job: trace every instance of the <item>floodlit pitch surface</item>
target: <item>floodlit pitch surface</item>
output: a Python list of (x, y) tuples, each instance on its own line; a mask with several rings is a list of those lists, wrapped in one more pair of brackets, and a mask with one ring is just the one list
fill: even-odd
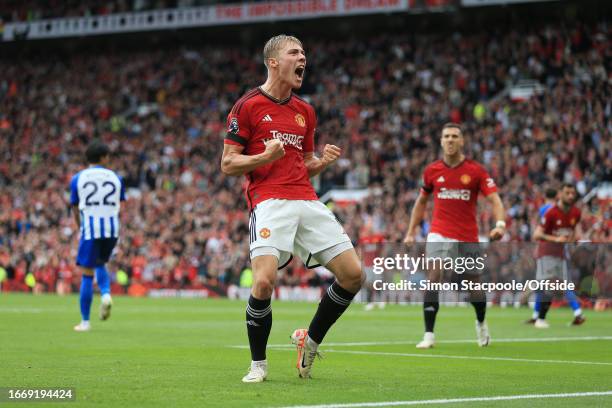
[(307, 327), (317, 304), (273, 302), (273, 326), (268, 354), (269, 376), (264, 384), (244, 384), (240, 381), (250, 363), (244, 318), (245, 303), (240, 301), (180, 299), (137, 299), (115, 296), (112, 318), (106, 322), (97, 321), (98, 295), (92, 307), (92, 332), (76, 333), (71, 329), (79, 320), (78, 297), (16, 295), (1, 293), (0, 298), (0, 387), (30, 388), (71, 387), (76, 390), (76, 402), (52, 406), (161, 406), (278, 407), (311, 405), (359, 407), (372, 406), (472, 406), (535, 407), (612, 406), (612, 313), (587, 311), (587, 323), (580, 327), (567, 327), (572, 315), (569, 309), (553, 309), (549, 314), (550, 330), (538, 330), (522, 323), (532, 313), (526, 309), (489, 309), (488, 319), (493, 341), (488, 348), (478, 348), (475, 341), (474, 314), (471, 307), (442, 307), (438, 316), (436, 349), (418, 351), (415, 346), (422, 336), (422, 315), (420, 306), (389, 305), (386, 309), (366, 312), (361, 304), (354, 304), (331, 331), (321, 349), (325, 359), (316, 361), (311, 380), (299, 380), (294, 366), (296, 353), (289, 343), (289, 336), (295, 328)]

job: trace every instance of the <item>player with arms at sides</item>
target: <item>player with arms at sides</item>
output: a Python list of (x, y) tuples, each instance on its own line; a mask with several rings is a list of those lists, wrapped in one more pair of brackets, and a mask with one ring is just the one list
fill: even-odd
[(246, 311), (246, 323), (252, 361), (249, 372), (241, 381), (248, 383), (263, 382), (268, 374), (266, 347), (272, 324), (271, 300), (277, 276), (277, 270), (284, 267), (295, 253), (309, 266), (323, 265), (335, 275), (336, 279), (323, 296), (308, 329), (297, 329), (291, 337), (298, 350), (297, 370), (300, 378), (309, 378), (313, 361), (318, 353), (317, 349), (329, 329), (348, 307), (355, 295), (361, 288), (363, 278), (360, 261), (347, 235), (330, 210), (319, 201), (309, 178), (319, 173), (339, 158), (341, 151), (336, 145), (325, 145), (320, 159), (314, 155), (314, 134), (316, 127), (316, 116), (313, 107), (291, 91), (301, 87), (306, 65), (306, 56), (300, 40), (292, 36), (280, 35), (269, 39), (264, 48), (264, 63), (267, 69), (267, 78), (264, 84), (248, 92), (236, 102), (227, 119), (228, 131), (225, 141), (221, 164), (222, 173), (232, 176), (246, 176), (248, 181), (245, 193), (250, 211), (250, 254), (253, 272), (253, 283)]
[(74, 327), (75, 331), (83, 332), (90, 330), (90, 312), (93, 295), (93, 276), (95, 271), (97, 281), (101, 294), (100, 320), (107, 320), (110, 316), (112, 301), (110, 293), (110, 278), (105, 267), (117, 242), (119, 235), (119, 218), (120, 202), (125, 200), (125, 190), (123, 181), (116, 173), (107, 168), (110, 152), (108, 146), (96, 139), (88, 145), (85, 156), (89, 167), (75, 174), (70, 182), (71, 198), (70, 202), (76, 223), (80, 229), (80, 238), (76, 262), (82, 271), (82, 279), (80, 291), (80, 307), (82, 319), (80, 323)]
[[(561, 187), (560, 197), (556, 204), (546, 211), (534, 233), (533, 239), (539, 241), (537, 249), (537, 268), (536, 279), (541, 280), (549, 280), (553, 281), (559, 279), (569, 281), (565, 243), (571, 243), (576, 241), (576, 229), (581, 217), (581, 211), (574, 205), (577, 199), (577, 192), (574, 184), (566, 183)], [(544, 291), (539, 294), (541, 302), (537, 318), (533, 325), (537, 328), (548, 328), (549, 324), (545, 319), (551, 303), (554, 293), (549, 291)], [(572, 290), (576, 304), (571, 306), (574, 311), (574, 318), (570, 325), (581, 325), (586, 320)]]
[[(460, 125), (455, 123), (447, 123), (442, 127), (441, 142), (443, 158), (428, 165), (424, 171), (421, 190), (413, 208), (404, 242), (409, 245), (415, 242), (416, 227), (423, 221), (428, 199), (433, 195), (434, 205), (430, 230), (427, 236), (426, 256), (433, 258), (455, 258), (462, 255), (479, 256), (478, 231), (476, 212), (478, 194), (482, 193), (490, 203), (496, 224), (489, 234), (491, 240), (501, 239), (505, 232), (505, 211), (494, 181), (480, 164), (465, 157), (463, 152), (464, 140), (463, 131)], [(431, 290), (424, 293), (424, 309), (425, 332), (423, 340), (417, 344), (417, 348), (431, 348), (435, 345), (434, 329), (436, 316), (439, 308), (439, 292)], [(485, 320), (486, 308), (486, 294), (482, 291), (475, 291), (470, 294), (471, 302), (475, 309), (477, 319), (476, 326), (478, 346), (487, 346), (490, 341), (488, 326)], [(431, 267), (427, 272), (429, 281), (439, 282), (444, 272)], [(480, 271), (476, 269), (463, 275), (466, 279), (476, 282), (480, 280)]]
[[(582, 314), (580, 304), (573, 290), (567, 290), (565, 293), (566, 300), (574, 312), (575, 318), (571, 325), (581, 325), (585, 320)], [(548, 188), (545, 192), (545, 201), (538, 211), (538, 225), (543, 220), (547, 211), (556, 205), (558, 192), (553, 188)], [(538, 291), (535, 298), (533, 316), (524, 322), (528, 324), (535, 324), (538, 318), (541, 305), (541, 297), (542, 293)]]

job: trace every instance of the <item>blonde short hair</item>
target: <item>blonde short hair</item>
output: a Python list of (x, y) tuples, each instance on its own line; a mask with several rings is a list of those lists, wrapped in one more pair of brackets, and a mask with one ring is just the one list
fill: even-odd
[(264, 59), (264, 63), (268, 68), (268, 59), (272, 58), (276, 58), (280, 49), (288, 42), (293, 42), (298, 44), (302, 47), (302, 43), (299, 39), (294, 36), (284, 35), (286, 34), (282, 34), (273, 37), (268, 40), (264, 47), (263, 54)]

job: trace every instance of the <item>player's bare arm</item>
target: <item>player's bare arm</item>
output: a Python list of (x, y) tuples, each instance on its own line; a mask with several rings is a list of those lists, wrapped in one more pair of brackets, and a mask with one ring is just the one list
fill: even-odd
[(491, 205), (494, 218), (496, 221), (496, 226), (491, 231), (489, 235), (491, 240), (498, 240), (502, 238), (505, 232), (506, 225), (505, 224), (505, 212), (503, 204), (500, 197), (498, 193), (492, 193), (487, 196), (487, 199)]
[(408, 230), (406, 234), (403, 243), (410, 244), (415, 242), (415, 232), (416, 226), (420, 224), (423, 220), (429, 196), (430, 195), (420, 192), (416, 200), (411, 213)]
[(265, 152), (255, 155), (247, 155), (241, 154), (245, 147), (226, 144), (224, 146), (221, 163), (221, 169), (223, 173), (232, 176), (241, 176), (261, 166), (272, 162), (279, 159), (285, 155), (285, 151), (282, 142), (276, 139), (266, 142)]
[(549, 234), (544, 233), (544, 228), (540, 225), (539, 224), (535, 231), (533, 236), (534, 240), (541, 240), (549, 242), (558, 243), (564, 243), (568, 241), (568, 236), (557, 236)]
[(326, 144), (323, 150), (323, 154), (321, 158), (316, 157), (313, 152), (309, 152), (304, 154), (304, 162), (308, 172), (308, 176), (312, 177), (320, 173), (327, 167), (336, 161), (340, 157), (341, 153), (341, 149), (334, 145)]
[(75, 222), (78, 228), (81, 224), (80, 221), (80, 217), (79, 206), (77, 203), (76, 205), (72, 205), (72, 210)]

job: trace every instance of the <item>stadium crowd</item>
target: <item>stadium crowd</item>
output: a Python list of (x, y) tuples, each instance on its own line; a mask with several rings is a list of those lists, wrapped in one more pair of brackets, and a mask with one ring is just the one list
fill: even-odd
[[(239, 281), (240, 274), (248, 265), (248, 215), (242, 191), (244, 179), (225, 176), (218, 170), (228, 112), (241, 94), (263, 82), (264, 70), (260, 50), (209, 45), (193, 49), (75, 54), (67, 58), (2, 59), (0, 67), (0, 264), (18, 288), (30, 272), (43, 290), (55, 290), (58, 280), (76, 285), (80, 277), (74, 264), (78, 231), (67, 207), (70, 176), (85, 166), (83, 150), (92, 137), (101, 137), (113, 151), (113, 169), (125, 177), (128, 199), (121, 208), (121, 239), (111, 270), (124, 269), (133, 281), (167, 287), (228, 284)], [(364, 40), (304, 40), (308, 59), (305, 84), (299, 93), (312, 103), (318, 114), (317, 144), (333, 143), (343, 147), (343, 158), (316, 181), (320, 194), (334, 188), (369, 189), (370, 195), (359, 203), (334, 204), (334, 210), (357, 246), (373, 237), (401, 243), (424, 166), (439, 157), (439, 131), (448, 120), (465, 124), (467, 154), (484, 164), (496, 181), (507, 210), (507, 240), (529, 241), (545, 188), (563, 181), (575, 182), (582, 196), (611, 178), (612, 158), (610, 147), (612, 105), (609, 63), (612, 52), (609, 27), (604, 24), (590, 26), (546, 26), (531, 31), (501, 30), (494, 34), (413, 35), (386, 34)], [(610, 202), (593, 199), (583, 205), (582, 229), (589, 240), (609, 243)], [(543, 92), (524, 101), (513, 101), (506, 91), (510, 85), (524, 78), (538, 80)], [(280, 277), (288, 285), (317, 285), (321, 279), (296, 261)], [(492, 217), (484, 205), (478, 219), (481, 232), (489, 230)], [(421, 240), (427, 232), (426, 223), (421, 230)]]
[[(42, 2), (35, 0), (6, 0), (2, 2), (2, 11), (0, 15), (0, 19), (6, 23), (13, 22), (27, 22), (45, 19), (88, 16), (93, 15), (105, 15), (109, 14), (142, 10), (148, 8), (150, 2), (145, 0), (111, 0), (107, 1), (85, 0), (54, 0)], [(160, 8), (163, 8), (165, 1), (159, 1)], [(168, 7), (173, 6), (170, 3)]]
[[(45, 19), (79, 17), (107, 15), (119, 13), (136, 12), (167, 9), (206, 6), (223, 3), (232, 4), (241, 2), (234, 0), (107, 0), (103, 1), (95, 0), (50, 0), (42, 2), (38, 0), (3, 0), (0, 4), (0, 22), (29, 22)], [(250, 2), (263, 1), (261, 0), (250, 0)]]

